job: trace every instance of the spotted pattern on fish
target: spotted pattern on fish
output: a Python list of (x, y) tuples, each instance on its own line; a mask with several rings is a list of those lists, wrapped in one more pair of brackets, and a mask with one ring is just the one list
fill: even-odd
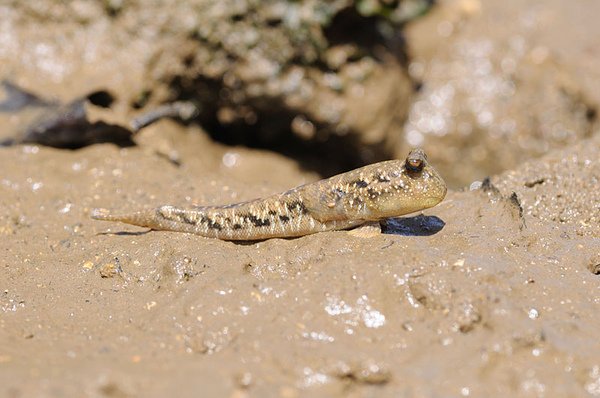
[(373, 164), (326, 179), (303, 185), (282, 193), (246, 202), (222, 206), (205, 206), (184, 208), (168, 205), (123, 215), (115, 214), (105, 209), (94, 209), (91, 216), (96, 220), (116, 221), (154, 229), (191, 233), (207, 237), (239, 241), (294, 237), (325, 231), (346, 229), (370, 222), (411, 213), (437, 205), (445, 196), (447, 189), (443, 180), (428, 162), (425, 154), (420, 148), (410, 152), (405, 160), (392, 160)]

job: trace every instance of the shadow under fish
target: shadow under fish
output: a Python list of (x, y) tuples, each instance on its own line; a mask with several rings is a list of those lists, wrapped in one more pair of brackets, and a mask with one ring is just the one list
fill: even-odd
[(422, 214), (412, 217), (404, 217), (387, 219), (382, 225), (382, 232), (386, 234), (392, 234), (404, 236), (428, 236), (433, 235), (443, 229), (445, 225), (444, 221), (438, 217), (434, 216), (428, 216)]
[(110, 108), (115, 99), (111, 93), (103, 90), (95, 91), (85, 96), (77, 98), (67, 103), (42, 98), (21, 88), (10, 82), (5, 80), (0, 86), (5, 92), (4, 100), (0, 102), (0, 113), (14, 114), (20, 118), (20, 127), (15, 131), (9, 133), (11, 137), (0, 140), (0, 146), (8, 146), (22, 144), (38, 144), (58, 148), (75, 149), (98, 143), (113, 143), (122, 147), (135, 146), (134, 136), (141, 129), (165, 117), (193, 118), (197, 111), (196, 107), (188, 103), (176, 103), (164, 105), (152, 111), (146, 113), (132, 120), (129, 126), (101, 121), (92, 121), (88, 111), (89, 107)]

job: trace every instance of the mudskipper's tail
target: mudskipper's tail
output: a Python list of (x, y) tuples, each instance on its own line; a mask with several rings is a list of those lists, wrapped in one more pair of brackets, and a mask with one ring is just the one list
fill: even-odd
[(113, 214), (108, 209), (102, 208), (97, 208), (92, 210), (90, 214), (91, 218), (96, 220), (120, 222), (138, 226), (152, 228), (154, 229), (158, 226), (155, 217), (155, 210), (144, 210), (127, 214)]

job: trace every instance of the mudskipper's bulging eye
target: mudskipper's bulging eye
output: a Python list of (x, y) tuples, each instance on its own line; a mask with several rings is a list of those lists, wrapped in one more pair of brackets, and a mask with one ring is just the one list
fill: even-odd
[(423, 164), (422, 160), (420, 159), (408, 159), (406, 163), (406, 166), (409, 171), (417, 172), (421, 170), (422, 170)]
[(418, 158), (414, 159), (407, 158), (405, 165), (406, 169), (409, 173), (417, 173), (421, 172), (424, 166), (424, 162), (423, 160)]
[(410, 173), (418, 173), (422, 171), (425, 165), (426, 160), (426, 156), (424, 152), (419, 149), (411, 151), (407, 157), (405, 162), (405, 166), (406, 170)]

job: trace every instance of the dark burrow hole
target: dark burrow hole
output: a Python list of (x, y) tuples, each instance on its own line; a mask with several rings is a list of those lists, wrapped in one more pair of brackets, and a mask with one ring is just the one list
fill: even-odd
[[(341, 135), (334, 132), (334, 126), (316, 123), (312, 120), (315, 133), (312, 139), (303, 139), (292, 132), (292, 123), (296, 117), (302, 116), (297, 109), (286, 108), (284, 99), (275, 97), (254, 97), (241, 104), (233, 104), (227, 95), (227, 88), (221, 80), (198, 77), (191, 80), (176, 76), (170, 83), (172, 101), (190, 101), (199, 105), (199, 114), (192, 122), (200, 125), (215, 141), (228, 145), (271, 150), (297, 160), (304, 169), (315, 171), (326, 177), (371, 163), (391, 158), (394, 154), (382, 144), (366, 145), (360, 142), (358, 131), (348, 131)], [(403, 64), (406, 60), (406, 46), (398, 28), (392, 36), (382, 34), (381, 25), (384, 21), (379, 17), (366, 17), (357, 13), (356, 8), (352, 6), (338, 13), (324, 31), (329, 46), (351, 44), (359, 48), (355, 59), (349, 59), (348, 62), (353, 62), (367, 56), (377, 61), (381, 61), (382, 48), (387, 55), (392, 54)], [(329, 71), (324, 62), (318, 60), (310, 65), (325, 71)], [(141, 107), (152, 93), (146, 93), (136, 106)], [(222, 113), (225, 110), (231, 114), (225, 123)], [(298, 65), (305, 66), (302, 60), (294, 60)]]
[(91, 103), (97, 106), (104, 108), (109, 108), (113, 103), (115, 99), (113, 95), (110, 92), (103, 90), (93, 92), (86, 97)]
[[(198, 117), (189, 122), (199, 124), (215, 141), (228, 145), (271, 150), (296, 160), (303, 169), (317, 172), (323, 176), (329, 176), (368, 164), (390, 158), (392, 155), (386, 151), (383, 145), (374, 145), (366, 146), (359, 142), (358, 135), (352, 130), (341, 136), (333, 133), (330, 126), (314, 124), (316, 133), (314, 139), (306, 140), (299, 137), (291, 131), (292, 120), (299, 115), (297, 111), (285, 107), (281, 98), (266, 97), (255, 98), (247, 105), (242, 105), (231, 111), (234, 115), (230, 121), (223, 123), (217, 114), (224, 109), (232, 109), (231, 104), (219, 97), (224, 87), (221, 81), (200, 78), (190, 82), (183, 82), (177, 78), (170, 84), (177, 101), (190, 101), (200, 105)], [(244, 111), (251, 115), (251, 121), (244, 117)]]
[(401, 29), (385, 29), (385, 26), (389, 26), (389, 22), (378, 16), (373, 16), (367, 17), (360, 15), (354, 6), (345, 9), (336, 14), (331, 23), (324, 31), (325, 37), (330, 47), (338, 45), (349, 44), (355, 45), (359, 50), (359, 56), (367, 55), (376, 60), (381, 60), (379, 49), (385, 48), (387, 54), (392, 54), (402, 63), (406, 65), (407, 57), (406, 43)]

